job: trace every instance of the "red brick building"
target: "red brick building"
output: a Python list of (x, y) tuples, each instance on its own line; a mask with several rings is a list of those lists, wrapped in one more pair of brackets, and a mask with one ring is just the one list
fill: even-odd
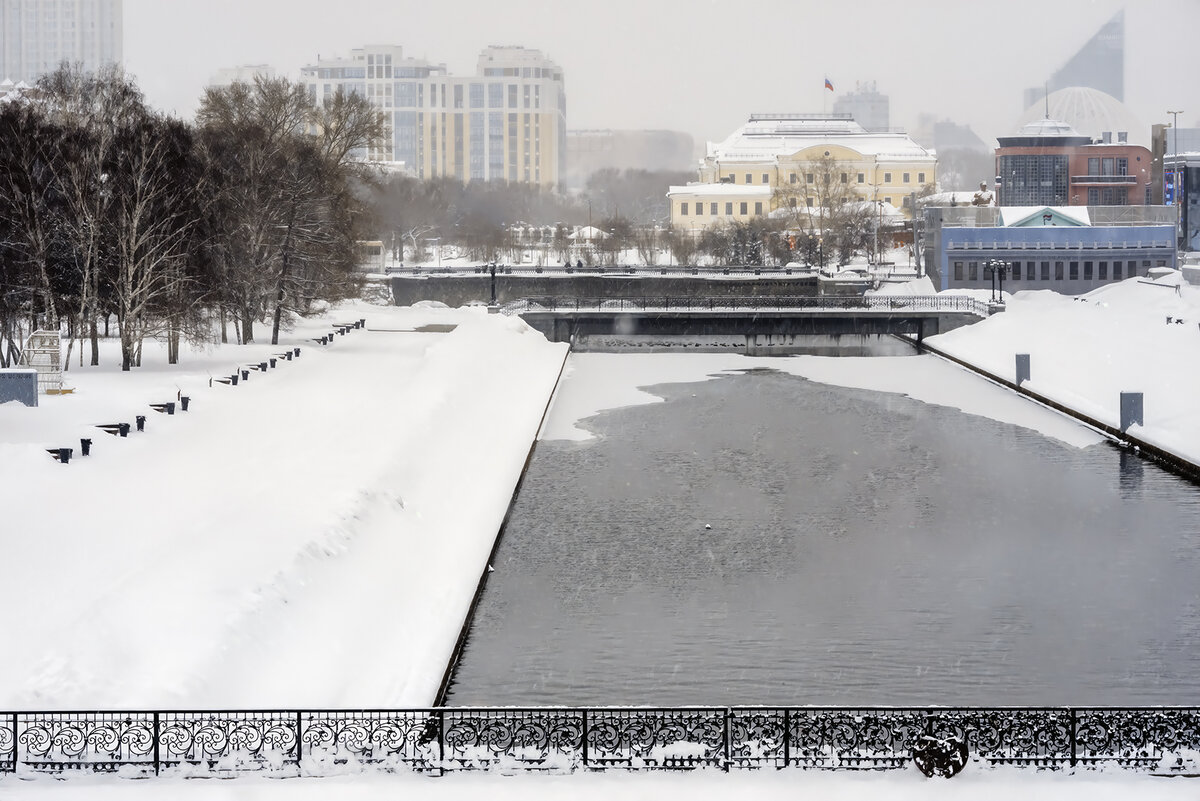
[(1027, 125), (1015, 136), (997, 138), (1000, 146), (996, 151), (998, 206), (1042, 205), (1047, 206), (1085, 205), (1098, 206), (1145, 205), (1151, 203), (1152, 155), (1147, 148), (1126, 142), (1126, 132), (1105, 133), (1099, 142), (1078, 134), (1067, 124), (1044, 118)]

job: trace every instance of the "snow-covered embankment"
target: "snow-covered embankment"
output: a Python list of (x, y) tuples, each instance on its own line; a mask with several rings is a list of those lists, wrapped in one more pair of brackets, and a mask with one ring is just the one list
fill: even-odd
[[(0, 478), (6, 515), (0, 542), (9, 612), (6, 657), (0, 661), (0, 709), (389, 707), (431, 704), (561, 365), (566, 346), (548, 343), (520, 321), (466, 311), (442, 311), (438, 320), (458, 325), (449, 333), (384, 333), (430, 316), (430, 311), (361, 307), (333, 314), (337, 319), (367, 316), (370, 329), (339, 338), (331, 348), (306, 347), (303, 356), (237, 387), (207, 386), (203, 365), (248, 358), (245, 348), (188, 356), (180, 367), (148, 364), (140, 379), (101, 371), (71, 371), (75, 394), (46, 400), (38, 410), (7, 404), (0, 412)], [(40, 449), (59, 441), (32, 442), (24, 431), (61, 428), (65, 440), (87, 424), (108, 422), (115, 408), (140, 409), (163, 398), (160, 386), (179, 385), (192, 394), (192, 411), (171, 417), (152, 415), (145, 433), (122, 440), (98, 434), (93, 456), (60, 466)], [(145, 398), (147, 381), (158, 393)]]

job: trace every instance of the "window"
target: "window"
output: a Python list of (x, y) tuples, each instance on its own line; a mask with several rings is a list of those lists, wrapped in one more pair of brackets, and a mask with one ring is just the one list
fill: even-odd
[(969, 276), (969, 281), (978, 281), (978, 263), (973, 261), (968, 264)]
[(926, 174), (923, 172), (918, 173), (918, 183), (925, 184), (926, 180)]
[(459, 109), (463, 108), (464, 100), (463, 84), (456, 84), (454, 87), (454, 108)]
[(807, 207), (811, 208), (815, 205), (812, 197), (806, 199), (806, 203)]
[(857, 176), (857, 183), (862, 184), (865, 182), (865, 174), (863, 173), (858, 173)]
[(1128, 175), (1128, 158), (1119, 158), (1116, 160), (1117, 166), (1117, 175), (1124, 176)]
[(1088, 205), (1094, 206), (1099, 205), (1100, 199), (1100, 192), (1098, 188), (1088, 188)]
[(702, 216), (704, 212), (704, 206), (703, 202), (696, 202), (695, 205), (694, 214), (697, 216)]
[(1045, 261), (1040, 263), (1041, 280), (1046, 281), (1050, 279), (1050, 263), (1047, 261)]
[(1035, 263), (1031, 261), (1032, 262), (1026, 262), (1026, 281), (1034, 281), (1036, 278), (1035, 267), (1036, 267)]
[(1105, 261), (1100, 261), (1098, 267), (1098, 280), (1108, 280), (1108, 263)]
[(810, 184), (814, 183), (814, 177), (813, 173), (805, 173), (805, 179), (806, 183)]
[(710, 209), (709, 214), (713, 216), (717, 216), (718, 212), (718, 202), (710, 202)]
[(1093, 262), (1089, 261), (1085, 261), (1083, 264), (1083, 280), (1093, 280)]
[(954, 261), (954, 280), (961, 282), (963, 279), (963, 262), (959, 261)]
[(748, 173), (746, 174), (745, 175), (745, 182), (747, 185), (752, 184), (752, 175)]
[(1076, 261), (1071, 261), (1069, 264), (1069, 276), (1070, 280), (1079, 280), (1079, 263)]
[(1100, 175), (1100, 157), (1088, 157), (1088, 176), (1096, 176)]
[(755, 215), (762, 215), (762, 202), (755, 202)]
[(1055, 261), (1055, 280), (1060, 281), (1064, 280), (1064, 262), (1060, 261)]
[(1123, 264), (1121, 261), (1115, 261), (1113, 264), (1113, 274), (1112, 276), (1114, 280), (1122, 280)]
[(516, 109), (518, 106), (518, 86), (514, 84), (507, 85), (508, 93), (508, 109)]
[(911, 181), (910, 180), (910, 173), (905, 172), (907, 173), (903, 173), (903, 183), (908, 185)]
[(885, 173), (884, 174), (884, 183), (886, 183), (890, 184), (892, 180), (892, 174), (889, 172)]
[(792, 209), (797, 207), (797, 198), (793, 197), (789, 198), (789, 205)]
[(739, 207), (739, 213), (742, 215), (746, 215), (748, 212), (748, 202), (740, 202)]
[(846, 173), (841, 173), (841, 183), (846, 184), (848, 183), (848, 174)]
[(470, 108), (475, 109), (480, 109), (484, 107), (484, 85), (480, 83), (471, 83), (469, 89), (469, 98)]
[(504, 85), (500, 83), (490, 83), (487, 88), (488, 100), (488, 108), (495, 109), (503, 107), (504, 93)]
[(688, 214), (689, 205), (688, 202), (680, 202), (680, 216), (687, 216)]
[(770, 183), (769, 173), (762, 173), (762, 184), (766, 185)]
[(790, 173), (789, 178), (789, 182), (792, 184), (798, 183), (797, 182), (798, 177), (796, 173)]
[(891, 204), (892, 202), (892, 197), (889, 196), (884, 199), (886, 203)]
[(733, 203), (728, 201), (725, 205), (725, 212), (726, 216), (732, 216), (733, 212)]
[(1102, 158), (1102, 175), (1107, 176), (1115, 175), (1115, 158)]

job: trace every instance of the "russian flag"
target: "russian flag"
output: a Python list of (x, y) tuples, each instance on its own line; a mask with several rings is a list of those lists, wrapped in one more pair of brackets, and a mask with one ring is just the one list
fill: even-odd
[(826, 77), (824, 81), (824, 86), (826, 90), (834, 91), (834, 88), (830, 80)]

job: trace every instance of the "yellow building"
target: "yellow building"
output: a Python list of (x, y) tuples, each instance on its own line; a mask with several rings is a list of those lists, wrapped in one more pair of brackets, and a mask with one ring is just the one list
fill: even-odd
[(384, 114), (386, 137), (359, 155), (366, 160), (406, 170), (419, 179), (453, 176), (465, 180), (503, 180), (556, 187), (565, 168), (566, 104), (562, 69), (538, 51), (519, 47), (487, 47), (480, 55), (475, 76), (450, 76), (445, 65), (404, 57), (401, 46), (381, 45), (353, 50), (348, 58), (324, 59), (302, 70), (302, 79), (318, 104), (340, 89), (369, 99)]
[(847, 115), (757, 114), (722, 143), (709, 143), (706, 156), (700, 163), (697, 182), (671, 187), (668, 195), (672, 225), (697, 231), (720, 222), (745, 221), (774, 211), (784, 205), (821, 205), (820, 184), (828, 179), (840, 185), (838, 195), (903, 207), (905, 197), (936, 183), (936, 156), (903, 133), (874, 133), (866, 131)]

